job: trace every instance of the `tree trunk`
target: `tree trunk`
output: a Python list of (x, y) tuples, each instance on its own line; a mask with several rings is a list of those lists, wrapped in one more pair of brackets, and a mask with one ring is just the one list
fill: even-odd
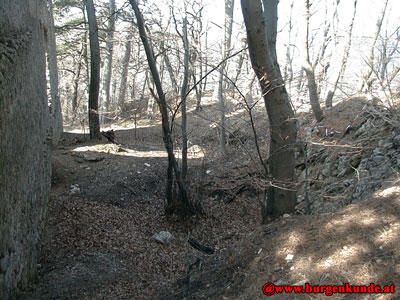
[(121, 110), (121, 112), (125, 112), (125, 99), (127, 87), (127, 81), (129, 65), (131, 54), (131, 38), (129, 35), (128, 39), (125, 44), (125, 53), (124, 57), (122, 61), (123, 68), (121, 76), (120, 90), (119, 97), (119, 106)]
[(87, 83), (90, 79), (90, 70), (88, 54), (88, 33), (89, 31), (88, 24), (85, 12), (86, 8), (84, 5), (82, 8), (83, 19), (84, 21), (84, 28), (85, 31), (84, 36), (84, 41), (83, 45), (84, 47), (83, 56), (85, 64)]
[(164, 40), (162, 40), (160, 44), (160, 50), (166, 53), (163, 55), (163, 59), (169, 76), (170, 78), (174, 94), (174, 96), (179, 94), (179, 89), (178, 85), (174, 72), (172, 65), (169, 59), (168, 54), (164, 46)]
[(39, 255), (38, 246), (44, 223), (50, 186), (50, 149), (51, 137), (48, 132), (50, 127), (46, 80), (46, 44), (45, 37), (47, 36), (46, 1), (42, 0), (1, 0), (0, 5), (0, 263), (0, 299), (6, 300), (17, 299), (17, 295), (27, 287), (29, 281), (35, 277)]
[(104, 76), (104, 80), (105, 104), (105, 109), (108, 114), (111, 100), (111, 82), (112, 74), (113, 52), (114, 41), (115, 22), (116, 16), (115, 18), (115, 13), (116, 9), (115, 0), (109, 0), (109, 15), (107, 28), (106, 47), (106, 59)]
[[(196, 106), (195, 111), (201, 111), (202, 109), (201, 101), (202, 99), (203, 92), (202, 88), (203, 86), (200, 82), (200, 84), (195, 86), (196, 100)], [(192, 73), (192, 78), (194, 83), (198, 82), (197, 81), (197, 77), (195, 73), (195, 70), (193, 70)], [(203, 74), (202, 69), (202, 62), (200, 62), (200, 74), (199, 78), (202, 78)]]
[[(306, 59), (306, 64), (303, 68), (306, 74), (308, 85), (309, 95), (311, 107), (313, 112), (314, 116), (318, 122), (322, 121), (323, 117), (322, 111), (320, 107), (318, 92), (318, 89), (315, 77), (314, 67), (311, 62), (310, 56), (309, 41), (309, 26), (311, 14), (310, 11), (310, 5), (309, 0), (306, 0), (306, 37), (305, 41)], [(318, 59), (315, 61), (318, 62)]]
[(318, 122), (322, 121), (323, 117), (323, 115), (322, 111), (320, 107), (319, 100), (317, 85), (316, 83), (314, 69), (310, 66), (306, 67), (303, 67), (304, 71), (305, 71), (308, 83), (309, 97), (311, 106), (314, 116), (317, 121)]
[(80, 53), (78, 57), (78, 61), (76, 63), (75, 61), (75, 66), (73, 80), (73, 84), (72, 105), (72, 119), (71, 126), (73, 126), (76, 116), (78, 104), (79, 90), (79, 83), (81, 79), (80, 77), (81, 73), (82, 65), (82, 56), (85, 50), (86, 39), (86, 35), (85, 33), (84, 38), (84, 39), (82, 43), (82, 47)]
[[(208, 57), (207, 53), (205, 53), (204, 64), (204, 74), (207, 74), (208, 70)], [(205, 49), (208, 49), (208, 24), (207, 26), (205, 36)], [(205, 93), (207, 90), (207, 78), (209, 77), (206, 77), (203, 81), (202, 91), (203, 90)]]
[[(219, 102), (220, 110), (220, 121), (219, 125), (220, 139), (220, 150), (222, 155), (226, 155), (227, 151), (226, 146), (226, 126), (225, 121), (226, 119), (225, 114), (226, 114), (224, 94), (225, 87), (224, 82), (224, 74), (226, 71), (227, 64), (225, 61), (221, 66), (219, 72), (218, 98)], [(224, 60), (230, 54), (232, 30), (233, 26), (233, 20), (234, 0), (225, 0), (225, 17), (224, 34), (224, 38), (222, 52), (223, 53), (222, 58)]]
[(146, 70), (145, 73), (145, 77), (141, 93), (139, 100), (138, 109), (140, 114), (142, 111), (142, 109), (143, 107), (147, 107), (147, 103), (143, 104), (143, 99), (144, 101), (145, 97), (146, 86), (149, 85), (148, 70)]
[(224, 66), (222, 65), (219, 70), (218, 91), (218, 98), (220, 114), (219, 131), (219, 135), (220, 133), (219, 139), (220, 151), (222, 155), (226, 155), (227, 151), (226, 144), (227, 140), (226, 135), (226, 118), (225, 114), (226, 114), (225, 110), (224, 87), (223, 82), (224, 76), (223, 77), (224, 70)]
[(181, 126), (182, 134), (182, 180), (186, 179), (188, 165), (187, 167), (187, 163), (188, 139), (187, 136), (187, 116), (186, 99), (186, 95), (188, 87), (189, 71), (189, 46), (187, 28), (187, 18), (185, 17), (183, 21), (183, 36), (182, 36), (184, 47), (184, 66), (183, 79), (181, 89), (181, 104), (182, 122)]
[[(236, 70), (236, 74), (234, 79), (233, 81), (236, 86), (236, 84), (242, 71), (243, 63), (245, 62), (245, 58), (248, 59), (245, 52), (243, 52), (239, 55), (238, 64)], [(242, 48), (245, 48), (247, 44), (247, 43), (246, 39), (243, 39), (242, 42), (243, 43)]]
[[(188, 193), (176, 160), (173, 149), (173, 143), (171, 135), (171, 131), (169, 123), (167, 103), (155, 61), (153, 51), (147, 37), (143, 17), (135, 0), (129, 0), (136, 16), (138, 29), (146, 54), (151, 73), (156, 87), (157, 95), (153, 92), (153, 95), (157, 102), (161, 113), (164, 145), (166, 149), (168, 156), (167, 183), (167, 191), (166, 196), (168, 205), (166, 207), (166, 213), (171, 214), (178, 211), (183, 216), (189, 216), (194, 214), (195, 210), (188, 196)], [(172, 191), (173, 177), (173, 171), (175, 174), (175, 179), (179, 189), (179, 201), (175, 201)]]
[(101, 140), (100, 125), (98, 107), (99, 90), (100, 76), (100, 53), (98, 35), (98, 29), (95, 12), (95, 8), (92, 0), (84, 0), (85, 2), (87, 12), (89, 27), (90, 51), (90, 59), (91, 72), (90, 76), (89, 99), (88, 112), (89, 118), (90, 140)]
[(293, 111), (289, 102), (288, 96), (277, 61), (276, 48), (277, 20), (277, 0), (265, 0), (263, 7), (261, 1), (245, 0), (241, 0), (243, 15), (247, 31), (247, 36), (250, 56), (253, 68), (259, 80), (270, 123), (270, 144), (269, 171), (275, 184), (268, 189), (268, 202), (265, 208), (269, 215), (278, 215), (293, 212), (296, 204), (296, 192), (290, 189), (293, 182), (295, 161), (294, 156), (294, 146), (297, 134)]
[(62, 112), (59, 94), (59, 90), (58, 69), (57, 64), (56, 41), (53, 14), (53, 4), (52, 0), (48, 0), (49, 21), (49, 25), (47, 33), (47, 42), (48, 64), (50, 83), (51, 107), (51, 119), (52, 141), (54, 145), (57, 145), (61, 137), (63, 131), (63, 127)]

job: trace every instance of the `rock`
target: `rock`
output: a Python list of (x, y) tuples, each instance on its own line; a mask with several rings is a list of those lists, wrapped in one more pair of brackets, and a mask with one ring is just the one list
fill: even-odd
[(352, 184), (352, 180), (344, 180), (343, 183), (344, 186), (347, 187), (351, 186)]
[(298, 177), (299, 182), (300, 181), (304, 181), (306, 178), (306, 170), (304, 169), (300, 174)]
[(83, 153), (82, 156), (82, 157), (84, 160), (93, 162), (100, 161), (104, 160), (104, 156), (99, 156), (99, 155)]
[(325, 163), (327, 164), (324, 164), (324, 168), (322, 169), (321, 173), (324, 177), (328, 177), (331, 171), (331, 165), (333, 164), (329, 163)]
[(350, 166), (350, 157), (346, 155), (343, 155), (339, 157), (339, 161), (337, 169), (338, 171), (337, 177), (342, 177), (347, 174), (349, 174), (352, 170), (352, 168)]
[(372, 156), (379, 155), (384, 155), (384, 154), (381, 149), (382, 148), (378, 147), (374, 149), (372, 153), (374, 155)]
[(0, 273), (6, 273), (7, 270), (9, 265), (9, 257), (3, 257), (0, 261)]
[(398, 136), (393, 137), (392, 142), (395, 147), (398, 148), (400, 147), (400, 135), (396, 135)]
[(377, 154), (372, 157), (372, 161), (378, 166), (383, 164), (386, 160), (386, 157), (385, 156), (381, 154)]
[(157, 234), (154, 234), (152, 237), (153, 240), (162, 244), (168, 244), (172, 241), (173, 237), (173, 236), (170, 232), (166, 231), (162, 231)]
[(384, 143), (382, 147), (383, 147), (383, 149), (387, 150), (393, 148), (394, 146), (395, 145), (391, 142), (388, 142)]
[(284, 259), (287, 261), (292, 261), (294, 257), (294, 255), (292, 254), (287, 254), (286, 258)]
[(85, 161), (80, 157), (74, 157), (74, 160), (78, 163), (82, 163)]
[(360, 164), (362, 159), (362, 156), (360, 155), (356, 155), (352, 156), (350, 163), (350, 164), (353, 168), (357, 168)]
[(75, 194), (80, 193), (80, 188), (78, 184), (73, 184), (75, 185), (71, 185), (70, 192), (69, 194), (71, 195)]
[(368, 134), (369, 130), (370, 132), (371, 126), (371, 121), (369, 118), (355, 133), (355, 137), (358, 137), (365, 134)]
[(274, 272), (278, 272), (282, 270), (282, 267), (277, 264), (276, 264), (273, 269)]
[(300, 202), (298, 205), (297, 204), (295, 208), (296, 210), (297, 211), (301, 213), (301, 212), (303, 213), (307, 211), (308, 207), (308, 203), (306, 201), (302, 201), (304, 202)]

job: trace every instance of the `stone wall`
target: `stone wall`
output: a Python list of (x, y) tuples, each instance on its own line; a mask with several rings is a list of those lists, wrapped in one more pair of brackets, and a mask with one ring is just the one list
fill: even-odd
[[(307, 169), (309, 186), (308, 192), (311, 213), (315, 214), (336, 211), (346, 205), (359, 202), (380, 189), (388, 186), (397, 180), (400, 169), (400, 125), (399, 110), (389, 109), (377, 101), (362, 101), (351, 113), (353, 120), (346, 120), (343, 114), (349, 114), (353, 99), (349, 99), (338, 108), (333, 106), (330, 119), (323, 121), (329, 126), (316, 126), (308, 134), (307, 160), (308, 159)], [(307, 182), (303, 151), (298, 160), (298, 181), (303, 183), (298, 191), (298, 201), (297, 210), (301, 213), (307, 212), (306, 194)], [(346, 129), (346, 133), (332, 129), (331, 124), (333, 119), (336, 119), (336, 124), (343, 124), (341, 129)], [(353, 125), (347, 127), (348, 123)]]
[(37, 262), (37, 247), (40, 233), (44, 220), (50, 183), (50, 156), (48, 135), (48, 108), (46, 90), (45, 57), (45, 37), (46, 29), (43, 17), (46, 3), (42, 0), (1, 0), (0, 11), (0, 300), (17, 299), (18, 291), (26, 286), (29, 279), (34, 276)]

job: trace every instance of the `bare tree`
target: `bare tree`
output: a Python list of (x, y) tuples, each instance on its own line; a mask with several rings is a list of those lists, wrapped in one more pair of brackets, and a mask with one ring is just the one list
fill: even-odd
[[(220, 142), (220, 148), (221, 154), (225, 155), (227, 151), (226, 146), (226, 140), (227, 142), (226, 133), (226, 113), (224, 93), (225, 88), (224, 83), (224, 74), (226, 71), (227, 64), (225, 60), (221, 66), (219, 70), (218, 93), (218, 99), (220, 108), (220, 120), (219, 124)], [(231, 48), (231, 41), (233, 20), (234, 0), (225, 0), (225, 14), (224, 37), (222, 49), (222, 60), (229, 56)]]
[(179, 94), (179, 86), (177, 82), (177, 80), (175, 76), (171, 61), (170, 60), (168, 55), (167, 50), (165, 47), (165, 41), (163, 38), (160, 43), (160, 48), (164, 53), (163, 58), (169, 77), (171, 81), (173, 91), (175, 95), (174, 96)]
[(127, 84), (128, 70), (130, 61), (131, 53), (131, 34), (129, 34), (125, 43), (125, 53), (122, 62), (122, 70), (120, 87), (119, 100), (119, 106), (122, 112), (126, 111), (125, 110), (125, 100), (127, 88)]
[(74, 63), (74, 70), (72, 82), (73, 88), (72, 99), (71, 103), (72, 107), (72, 117), (71, 126), (73, 126), (76, 116), (78, 106), (79, 90), (80, 83), (81, 77), (81, 73), (83, 62), (83, 57), (86, 46), (87, 35), (85, 31), (81, 48), (76, 58), (73, 59)]
[(90, 59), (91, 70), (90, 79), (89, 98), (88, 113), (89, 117), (90, 139), (93, 140), (101, 140), (100, 125), (98, 109), (99, 88), (100, 78), (100, 53), (98, 35), (98, 29), (94, 5), (93, 0), (84, 0), (86, 7), (88, 19), (89, 27), (90, 49)]
[(184, 49), (184, 68), (183, 73), (184, 75), (181, 88), (181, 104), (182, 122), (181, 126), (182, 132), (182, 180), (186, 179), (188, 165), (187, 167), (188, 136), (187, 138), (187, 116), (186, 99), (187, 95), (186, 94), (188, 89), (189, 71), (189, 45), (187, 27), (187, 18), (185, 15), (183, 22), (183, 31), (181, 36), (182, 38)]
[[(150, 69), (156, 89), (157, 95), (152, 89), (153, 96), (156, 100), (160, 110), (162, 119), (162, 125), (164, 145), (168, 154), (167, 184), (166, 195), (167, 200), (166, 213), (169, 214), (177, 213), (185, 216), (189, 216), (195, 213), (195, 209), (189, 198), (186, 186), (183, 180), (182, 181), (181, 171), (178, 166), (173, 149), (173, 143), (171, 135), (171, 130), (169, 122), (167, 103), (161, 82), (153, 51), (148, 39), (143, 18), (138, 6), (137, 1), (133, 0), (129, 0), (130, 3), (134, 11), (137, 21), (137, 25), (141, 39), (143, 44)], [(179, 199), (174, 199), (172, 189), (174, 180), (173, 173), (175, 173), (175, 180), (179, 189)]]
[(58, 144), (60, 138), (63, 131), (63, 127), (62, 112), (59, 93), (59, 86), (58, 71), (57, 60), (56, 41), (54, 25), (53, 10), (53, 4), (52, 0), (48, 0), (48, 14), (49, 24), (47, 34), (47, 42), (48, 64), (50, 83), (51, 107), (51, 123), (53, 144)]
[(115, 25), (116, 17), (116, 9), (115, 0), (109, 0), (109, 14), (107, 27), (106, 46), (106, 59), (104, 77), (104, 81), (103, 86), (104, 84), (105, 100), (105, 108), (107, 114), (110, 106), (111, 98), (111, 83), (113, 63), (114, 38)]
[[(310, 0), (305, 0), (306, 8), (306, 30), (305, 49), (306, 51), (305, 64), (303, 68), (306, 74), (308, 82), (308, 86), (310, 102), (313, 112), (315, 117), (318, 122), (323, 119), (323, 114), (320, 106), (318, 93), (318, 89), (315, 76), (315, 67), (319, 60), (317, 58), (315, 64), (311, 64), (310, 49), (310, 20), (311, 16), (310, 9), (311, 3), (310, 5)], [(325, 38), (327, 35), (327, 30), (325, 30)]]
[(381, 38), (380, 52), (379, 69), (378, 67), (379, 73), (379, 78), (382, 83), (386, 83), (383, 86), (386, 88), (390, 88), (391, 83), (398, 73), (400, 68), (398, 66), (391, 69), (392, 70), (388, 69), (389, 64), (394, 61), (394, 59), (399, 52), (400, 34), (400, 26), (389, 35), (386, 29), (385, 36)]
[(284, 76), (283, 74), (284, 81), (289, 87), (289, 94), (291, 90), (291, 86), (293, 79), (293, 56), (291, 52), (292, 46), (292, 31), (294, 26), (293, 25), (293, 12), (294, 0), (292, 0), (290, 7), (290, 14), (288, 26), (288, 42), (286, 48), (286, 61), (284, 69)]
[(383, 22), (386, 12), (389, 0), (385, 0), (383, 9), (376, 23), (376, 27), (375, 34), (373, 40), (373, 42), (370, 49), (371, 49), (369, 57), (367, 62), (368, 68), (368, 69), (367, 73), (363, 76), (363, 80), (361, 86), (359, 90), (361, 92), (368, 92), (372, 86), (373, 80), (371, 80), (371, 77), (373, 73), (374, 68), (375, 54), (375, 49), (381, 30)]
[[(192, 11), (190, 14), (193, 19), (193, 21), (190, 27), (192, 29), (188, 32), (192, 41), (191, 43), (189, 60), (191, 67), (191, 75), (193, 82), (197, 82), (199, 78), (202, 78), (204, 73), (207, 67), (206, 65), (207, 55), (205, 49), (207, 49), (207, 32), (204, 31), (203, 20), (203, 11), (204, 7), (202, 1), (192, 1), (191, 4)], [(204, 80), (203, 84), (195, 85), (196, 103), (196, 111), (200, 111), (202, 109), (201, 102), (205, 85), (206, 80)], [(205, 36), (205, 47), (203, 46), (202, 37)]]
[(293, 146), (296, 140), (297, 132), (294, 119), (293, 118), (294, 114), (289, 101), (277, 60), (276, 49), (277, 21), (277, 0), (264, 0), (263, 3), (259, 0), (241, 0), (243, 16), (247, 31), (247, 35), (250, 57), (253, 68), (259, 80), (270, 123), (270, 156), (268, 160), (270, 175), (274, 183), (268, 190), (268, 200), (267, 204), (262, 205), (262, 210), (263, 220), (266, 221), (266, 215), (277, 215), (293, 211), (296, 204), (296, 195), (295, 191), (290, 189), (294, 174), (294, 153)]
[(347, 44), (346, 44), (343, 56), (342, 58), (341, 67), (335, 81), (331, 90), (329, 90), (326, 99), (325, 104), (326, 102), (326, 107), (328, 108), (332, 107), (332, 103), (334, 95), (336, 91), (339, 81), (342, 79), (345, 72), (349, 55), (352, 41), (352, 35), (354, 22), (357, 10), (357, 0), (354, 0), (354, 7), (353, 14), (349, 27)]

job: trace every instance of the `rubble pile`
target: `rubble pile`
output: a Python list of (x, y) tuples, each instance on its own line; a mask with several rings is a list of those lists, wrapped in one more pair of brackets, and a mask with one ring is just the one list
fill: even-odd
[(377, 98), (369, 101), (363, 98), (354, 98), (340, 103), (327, 113), (325, 119), (318, 125), (309, 121), (301, 125), (302, 130), (301, 141), (302, 148), (297, 154), (297, 172), (299, 185), (297, 211), (305, 214), (309, 203), (312, 214), (335, 211), (348, 204), (358, 202), (375, 191), (396, 180), (400, 170), (400, 124), (398, 111), (393, 108), (386, 108)]

